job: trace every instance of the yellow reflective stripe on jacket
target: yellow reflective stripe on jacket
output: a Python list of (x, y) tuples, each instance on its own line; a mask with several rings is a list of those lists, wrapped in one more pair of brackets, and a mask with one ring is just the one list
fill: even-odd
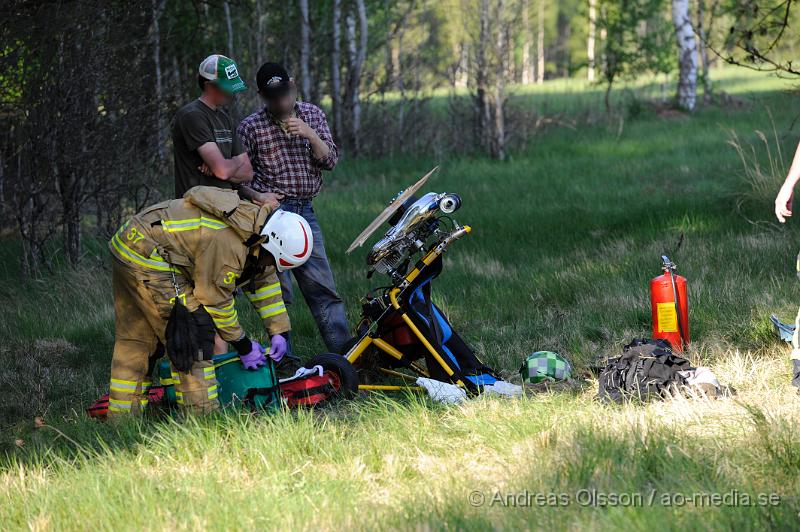
[(209, 314), (222, 318), (230, 317), (236, 314), (235, 306), (233, 301), (230, 303), (222, 307), (214, 307), (206, 305), (205, 307)]
[(215, 326), (219, 328), (233, 327), (238, 324), (238, 314), (234, 306), (234, 302), (231, 303), (223, 307), (215, 307), (207, 306), (205, 307), (214, 322)]
[(195, 218), (179, 220), (162, 220), (162, 227), (165, 232), (175, 232), (191, 230), (195, 230), (203, 227), (216, 230), (224, 229), (229, 226), (223, 222), (212, 218), (201, 217), (199, 218)]
[(274, 284), (262, 287), (254, 292), (246, 292), (248, 299), (252, 302), (258, 301), (272, 297), (281, 294), (281, 290), (280, 283), (274, 283)]
[(223, 307), (213, 307), (206, 304), (206, 309), (213, 314), (229, 314), (231, 309), (233, 309), (235, 301), (231, 300), (232, 301)]
[(172, 271), (176, 273), (180, 273), (178, 269), (173, 268), (166, 262), (162, 260), (155, 260), (144, 257), (130, 248), (120, 239), (118, 234), (115, 234), (111, 240), (111, 244), (116, 251), (124, 258), (132, 262), (141, 266), (159, 271)]
[(259, 316), (263, 319), (277, 315), (286, 312), (285, 304), (281, 300), (281, 302), (276, 303), (257, 309)]
[(234, 327), (238, 325), (238, 317), (239, 316), (235, 315), (232, 317), (224, 320), (220, 319), (212, 318), (216, 327), (219, 328), (230, 328)]
[(204, 378), (206, 380), (214, 379), (216, 377), (215, 372), (215, 367), (211, 366), (213, 367), (207, 367), (203, 368)]

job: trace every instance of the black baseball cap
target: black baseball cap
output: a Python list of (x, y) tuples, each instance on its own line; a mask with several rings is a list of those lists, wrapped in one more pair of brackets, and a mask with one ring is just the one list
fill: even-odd
[(266, 62), (258, 70), (256, 81), (259, 92), (267, 99), (274, 99), (282, 97), (289, 93), (292, 85), (292, 81), (284, 67), (278, 63)]

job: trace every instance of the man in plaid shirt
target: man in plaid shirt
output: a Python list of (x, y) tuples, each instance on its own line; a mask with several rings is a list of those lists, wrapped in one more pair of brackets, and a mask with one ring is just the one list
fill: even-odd
[[(344, 305), (336, 290), (334, 279), (324, 247), (323, 236), (312, 206), (312, 201), (322, 188), (322, 170), (333, 170), (338, 160), (338, 149), (333, 140), (324, 112), (315, 105), (297, 101), (294, 83), (282, 66), (274, 63), (265, 63), (257, 73), (257, 87), (266, 104), (263, 109), (245, 118), (239, 125), (237, 133), (249, 156), (253, 169), (253, 180), (249, 185), (256, 193), (253, 200), (263, 202), (274, 198), (280, 201), (282, 209), (300, 214), (307, 220), (312, 229), (314, 245), (311, 257), (303, 266), (291, 270), (317, 324), (329, 352), (340, 353), (351, 336)], [(291, 279), (288, 271), (280, 275), (284, 300), (288, 305), (293, 299)]]

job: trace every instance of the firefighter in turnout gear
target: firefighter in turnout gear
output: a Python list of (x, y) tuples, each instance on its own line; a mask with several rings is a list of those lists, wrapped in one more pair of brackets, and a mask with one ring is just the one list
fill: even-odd
[[(241, 200), (236, 191), (202, 186), (188, 190), (183, 198), (164, 202), (148, 207), (128, 220), (111, 239), (109, 246), (114, 258), (112, 272), (115, 312), (115, 343), (111, 368), (109, 414), (138, 413), (147, 405), (151, 368), (167, 344), (179, 404), (193, 412), (208, 412), (219, 408), (215, 371), (211, 360), (215, 332), (235, 347), (247, 369), (266, 364), (266, 350), (246, 335), (239, 323), (234, 303), (235, 291), (241, 288), (261, 318), (271, 340), (270, 358), (277, 361), (286, 353), (286, 341), (283, 335), (291, 329), (283, 300), (277, 273), (303, 264), (311, 254), (313, 239), (308, 223), (300, 216)], [(168, 321), (179, 303), (191, 316), (197, 334), (188, 335), (201, 347), (181, 373), (170, 351)]]

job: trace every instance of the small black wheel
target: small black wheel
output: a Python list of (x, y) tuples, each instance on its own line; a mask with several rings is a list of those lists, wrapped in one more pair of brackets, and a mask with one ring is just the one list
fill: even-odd
[(331, 380), (331, 384), (335, 391), (336, 396), (348, 399), (353, 398), (356, 394), (358, 390), (359, 380), (357, 372), (351, 363), (341, 355), (333, 353), (318, 354), (305, 364), (305, 368), (311, 368), (316, 365), (320, 365), (329, 376)]

